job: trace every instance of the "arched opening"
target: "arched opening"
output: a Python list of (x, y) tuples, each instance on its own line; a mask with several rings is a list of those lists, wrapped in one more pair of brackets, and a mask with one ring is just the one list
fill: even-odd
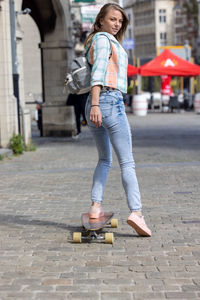
[(66, 94), (63, 94), (63, 90), (64, 78), (68, 64), (68, 58), (72, 56), (72, 46), (71, 37), (68, 33), (70, 26), (71, 19), (70, 18), (69, 2), (62, 0), (51, 0), (47, 1), (33, 0), (23, 0), (22, 6), (22, 10), (28, 7), (31, 9), (31, 16), (37, 25), (40, 35), (40, 42), (39, 47), (41, 51), (41, 62), (42, 84), (42, 97), (43, 101), (42, 110), (42, 128), (43, 136), (71, 136), (75, 128), (73, 112), (71, 107), (66, 107)]
[(24, 88), (25, 102), (31, 113), (31, 118), (33, 121), (36, 117), (36, 111), (37, 103), (43, 103), (42, 94), (42, 83), (41, 52), (38, 46), (41, 42), (40, 34), (37, 26), (33, 19), (28, 14), (20, 18), (20, 23), (23, 33), (22, 46), (23, 44), (23, 61), (24, 83)]
[(37, 25), (40, 32), (42, 43), (45, 39), (45, 35), (50, 32), (52, 32), (55, 28), (56, 20), (56, 16), (53, 5), (51, 0), (47, 2), (48, 1), (32, 0), (23, 0), (22, 6), (22, 10), (28, 7), (29, 8), (31, 9), (31, 15)]

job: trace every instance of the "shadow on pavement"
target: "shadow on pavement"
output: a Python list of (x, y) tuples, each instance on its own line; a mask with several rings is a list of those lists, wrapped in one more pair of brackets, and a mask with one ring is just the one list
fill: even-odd
[(32, 226), (51, 226), (63, 229), (65, 229), (71, 232), (71, 233), (76, 230), (81, 230), (81, 227), (79, 226), (68, 225), (68, 224), (50, 221), (41, 220), (37, 219), (32, 219), (32, 217), (30, 216), (11, 215), (10, 215), (0, 215), (0, 225), (7, 224), (29, 225)]

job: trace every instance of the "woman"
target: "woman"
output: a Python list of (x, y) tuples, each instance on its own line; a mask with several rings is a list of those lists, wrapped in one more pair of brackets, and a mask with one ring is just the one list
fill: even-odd
[(92, 204), (89, 213), (91, 218), (98, 218), (104, 215), (102, 205), (104, 188), (106, 183), (108, 172), (112, 162), (112, 145), (114, 149), (120, 165), (123, 186), (126, 194), (128, 206), (131, 212), (127, 220), (128, 224), (133, 227), (140, 236), (151, 236), (151, 232), (145, 223), (141, 210), (142, 208), (138, 183), (135, 171), (135, 165), (132, 152), (132, 141), (130, 127), (125, 112), (122, 93), (126, 93), (127, 85), (127, 54), (120, 44), (128, 23), (128, 19), (122, 8), (118, 4), (108, 3), (102, 7), (96, 18), (93, 30), (87, 38), (85, 44), (87, 50), (89, 46), (87, 58), (92, 67), (91, 78), (91, 91), (86, 104), (86, 118), (95, 140), (99, 156), (99, 160), (94, 173), (92, 190), (91, 194), (92, 198)]

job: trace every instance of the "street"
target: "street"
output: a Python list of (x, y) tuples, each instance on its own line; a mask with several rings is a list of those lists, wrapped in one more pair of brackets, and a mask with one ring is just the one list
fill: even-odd
[(137, 175), (141, 193), (145, 220), (152, 231), (152, 238), (139, 237), (126, 222), (129, 213), (121, 181), (120, 170), (115, 155), (106, 187), (103, 207), (105, 211), (113, 211), (119, 222), (119, 227), (114, 229), (104, 228), (103, 232), (114, 232), (115, 240), (113, 245), (105, 244), (101, 242), (76, 244), (72, 242), (73, 231), (81, 231), (80, 214), (88, 211), (90, 206), (90, 192), (93, 172), (97, 159), (97, 152), (88, 127), (83, 127), (82, 137), (76, 141), (71, 138), (40, 138), (34, 128), (33, 133), (33, 141), (37, 147), (36, 152), (25, 152), (22, 156), (5, 158), (0, 163), (0, 299), (53, 300), (76, 299), (109, 300), (180, 299), (185, 300), (200, 299), (200, 139), (200, 116), (191, 111), (182, 113), (150, 113), (145, 117), (137, 117), (132, 114), (128, 114), (133, 136), (133, 149)]

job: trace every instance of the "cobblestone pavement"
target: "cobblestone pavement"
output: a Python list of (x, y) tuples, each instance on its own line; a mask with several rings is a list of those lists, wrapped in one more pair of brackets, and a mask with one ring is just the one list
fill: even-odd
[(152, 230), (153, 236), (149, 238), (139, 237), (126, 223), (128, 211), (120, 177), (120, 171), (115, 157), (106, 188), (104, 207), (105, 211), (114, 211), (119, 221), (119, 228), (111, 230), (107, 228), (103, 231), (113, 231), (115, 236), (115, 245), (100, 243), (88, 243), (76, 244), (72, 243), (72, 233), (81, 229), (80, 214), (88, 210), (90, 203), (90, 188), (97, 155), (88, 127), (83, 129), (81, 140), (75, 141), (70, 138), (40, 138), (35, 134), (34, 140), (37, 145), (37, 151), (26, 153), (18, 157), (5, 158), (0, 164), (0, 300), (14, 299), (39, 300), (81, 299), (110, 300), (178, 299), (187, 300), (200, 299), (200, 176), (200, 116), (190, 112), (180, 114), (149, 114), (145, 117), (129, 116), (133, 134), (134, 154), (142, 197), (144, 215), (147, 223)]

